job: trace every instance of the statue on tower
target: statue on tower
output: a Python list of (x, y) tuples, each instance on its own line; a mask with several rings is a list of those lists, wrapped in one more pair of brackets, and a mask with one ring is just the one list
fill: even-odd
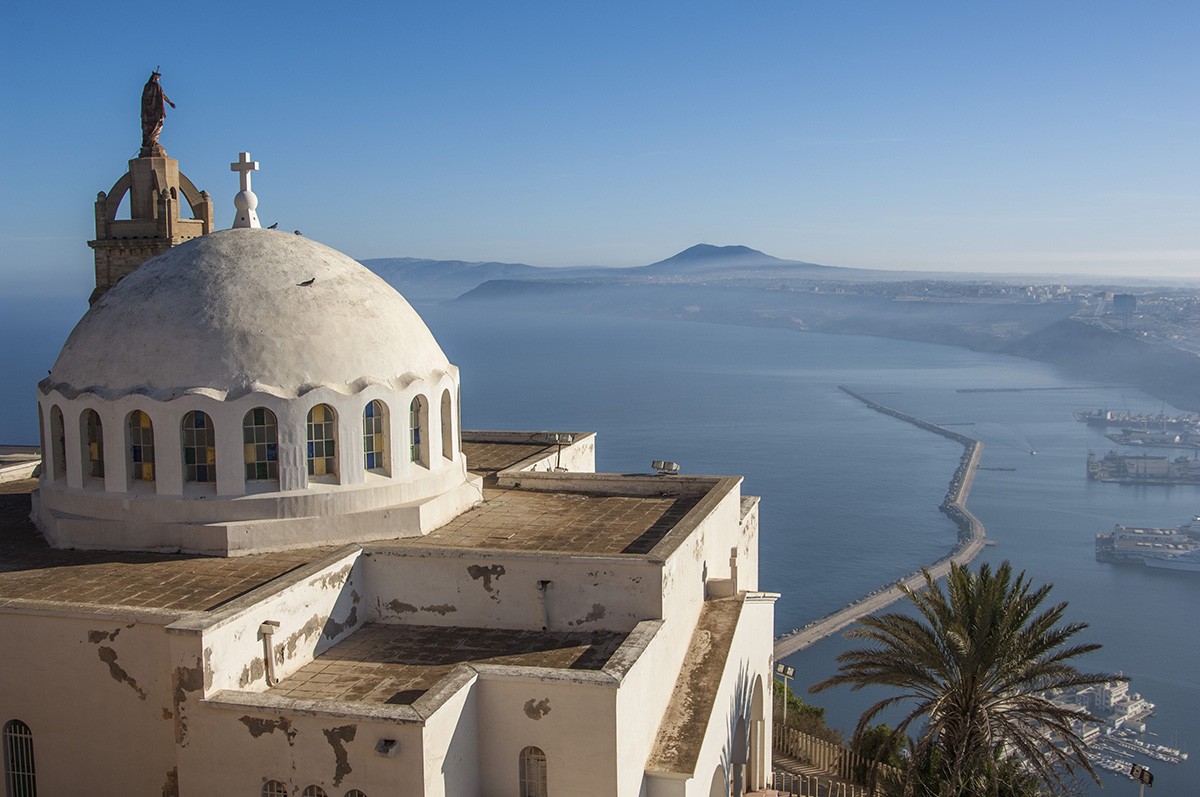
[(165, 104), (175, 108), (175, 104), (168, 99), (159, 83), (160, 73), (156, 70), (152, 74), (145, 85), (142, 93), (141, 110), (142, 143), (140, 157), (165, 156), (166, 152), (158, 142), (158, 137), (162, 129), (165, 112)]

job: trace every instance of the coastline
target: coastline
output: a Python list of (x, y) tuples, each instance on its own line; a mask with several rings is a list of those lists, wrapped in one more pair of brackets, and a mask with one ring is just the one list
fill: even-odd
[(843, 629), (864, 616), (885, 608), (903, 597), (907, 591), (917, 590), (925, 585), (924, 570), (935, 579), (942, 578), (949, 573), (952, 564), (964, 565), (970, 563), (983, 549), (985, 542), (985, 527), (965, 506), (983, 450), (982, 442), (932, 423), (885, 406), (841, 384), (839, 389), (872, 409), (960, 443), (965, 447), (960, 463), (953, 476), (945, 498), (939, 509), (952, 519), (958, 527), (958, 542), (948, 553), (920, 571), (909, 574), (803, 627), (777, 637), (774, 643), (774, 655), (777, 660), (794, 654)]

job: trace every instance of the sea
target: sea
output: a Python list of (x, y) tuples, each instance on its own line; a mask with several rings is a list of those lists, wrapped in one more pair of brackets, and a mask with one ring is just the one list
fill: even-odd
[[(968, 503), (992, 542), (976, 562), (1010, 562), (1036, 584), (1053, 583), (1049, 602), (1067, 602), (1066, 620), (1089, 625), (1076, 639), (1104, 646), (1076, 663), (1083, 671), (1123, 673), (1156, 708), (1146, 739), (1192, 752), (1194, 759), (1177, 765), (1137, 758), (1154, 772), (1155, 797), (1185, 797), (1200, 789), (1200, 575), (1096, 562), (1093, 539), (1116, 524), (1176, 527), (1200, 513), (1200, 488), (1191, 486), (1126, 486), (1088, 481), (1086, 458), (1115, 448), (1098, 429), (1073, 420), (1073, 410), (1179, 411), (1131, 386), (1082, 381), (1050, 365), (962, 348), (860, 336), (839, 336), (774, 329), (561, 313), (550, 303), (541, 311), (507, 311), (463, 303), (415, 304), (449, 357), (461, 369), (464, 428), (597, 432), (597, 469), (618, 472), (650, 472), (652, 460), (675, 460), (686, 474), (743, 474), (742, 493), (761, 496), (760, 588), (781, 594), (776, 606), (776, 633), (798, 628), (942, 556), (956, 541), (956, 528), (938, 509), (962, 452), (961, 446), (871, 409), (837, 389), (842, 383), (888, 406), (980, 439), (986, 446)], [(82, 302), (32, 303), (0, 301), (0, 332), (9, 343), (0, 354), (0, 444), (37, 444), (34, 390), (84, 306)], [(837, 672), (837, 656), (853, 644), (838, 634), (786, 659), (795, 668), (798, 691)], [(861, 712), (888, 692), (839, 688), (804, 699), (825, 708), (830, 724), (851, 732)], [(1137, 785), (1124, 776), (1100, 773), (1109, 793), (1132, 794)]]

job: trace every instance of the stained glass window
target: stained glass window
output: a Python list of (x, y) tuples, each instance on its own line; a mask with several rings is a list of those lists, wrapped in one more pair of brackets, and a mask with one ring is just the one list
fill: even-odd
[(155, 479), (154, 465), (155, 461), (153, 430), (151, 421), (148, 415), (143, 411), (135, 410), (129, 414), (129, 438), (131, 471), (133, 480), (151, 481)]
[(367, 404), (364, 410), (363, 423), (364, 430), (363, 435), (364, 467), (368, 470), (380, 470), (386, 472), (388, 465), (386, 458), (386, 440), (385, 436), (387, 432), (386, 409), (382, 402), (374, 400)]
[(302, 793), (302, 797), (327, 797), (326, 792), (320, 787), (316, 785), (307, 786)]
[(285, 785), (279, 781), (273, 780), (269, 780), (264, 783), (261, 793), (261, 797), (287, 797), (288, 793)]
[(271, 410), (259, 407), (251, 410), (244, 415), (243, 430), (245, 477), (247, 481), (278, 480), (278, 439), (277, 418)]
[(410, 452), (411, 462), (425, 464), (424, 451), (425, 421), (426, 415), (424, 400), (421, 396), (416, 396), (410, 406)]
[(336, 417), (332, 408), (321, 403), (310, 410), (307, 420), (307, 469), (310, 476), (336, 475), (336, 439), (335, 435)]
[(210, 418), (206, 413), (199, 411), (191, 411), (185, 414), (183, 422), (183, 445), (185, 481), (201, 483), (215, 483), (215, 432)]
[(531, 746), (523, 749), (520, 755), (519, 778), (520, 793), (521, 797), (547, 797), (547, 765), (545, 753), (541, 749)]
[(18, 720), (12, 720), (4, 725), (0, 744), (3, 748), (4, 780), (8, 797), (36, 797), (36, 789), (33, 742), (31, 730), (26, 724)]
[(86, 453), (88, 470), (88, 475), (95, 478), (104, 478), (103, 442), (102, 423), (97, 413), (90, 409), (85, 411), (85, 420), (87, 449)]

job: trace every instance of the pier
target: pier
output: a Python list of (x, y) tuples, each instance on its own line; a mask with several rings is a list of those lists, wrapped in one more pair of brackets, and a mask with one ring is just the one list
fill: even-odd
[[(952, 564), (967, 565), (979, 554), (985, 543), (985, 528), (967, 509), (966, 504), (983, 449), (982, 442), (943, 427), (882, 405), (844, 385), (839, 385), (839, 389), (873, 409), (960, 443), (965, 449), (940, 509), (958, 525), (958, 542), (950, 552), (926, 568), (936, 580), (948, 574)], [(774, 656), (778, 659), (791, 655), (843, 629), (862, 617), (887, 607), (905, 595), (902, 589), (916, 590), (925, 586), (924, 575), (919, 571), (905, 576), (804, 627), (780, 636), (774, 641)]]

